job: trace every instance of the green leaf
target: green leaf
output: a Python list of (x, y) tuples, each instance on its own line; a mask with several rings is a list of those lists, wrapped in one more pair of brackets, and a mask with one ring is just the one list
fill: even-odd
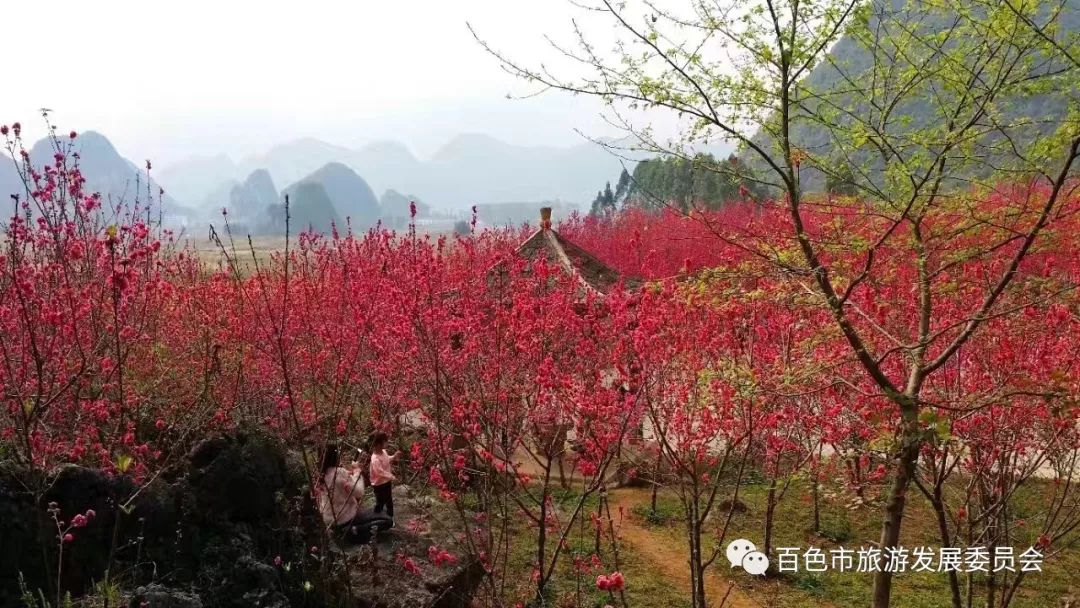
[(119, 456), (118, 456), (115, 464), (117, 470), (121, 473), (126, 473), (134, 462), (134, 459), (130, 455), (124, 454)]

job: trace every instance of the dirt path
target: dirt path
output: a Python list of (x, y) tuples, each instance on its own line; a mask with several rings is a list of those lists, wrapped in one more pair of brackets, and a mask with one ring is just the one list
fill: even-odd
[[(663, 533), (654, 531), (643, 525), (639, 518), (633, 514), (634, 507), (649, 503), (650, 495), (646, 489), (622, 488), (610, 492), (611, 506), (613, 514), (620, 506), (625, 514), (619, 533), (622, 541), (632, 546), (638, 554), (649, 560), (658, 572), (663, 574), (670, 584), (689, 593), (691, 585), (686, 546)], [(762, 604), (750, 598), (727, 578), (721, 575), (715, 566), (709, 568), (706, 573), (705, 587), (709, 595), (709, 605), (718, 608), (762, 608)]]
[[(626, 515), (619, 529), (621, 540), (634, 548), (636, 552), (650, 562), (656, 572), (662, 573), (671, 586), (683, 591), (689, 599), (691, 585), (687, 549), (685, 544), (663, 533), (652, 530), (633, 514), (634, 507), (649, 503), (652, 495), (648, 489), (623, 487), (610, 491), (610, 504), (613, 514), (621, 507)], [(764, 604), (752, 599), (729, 579), (721, 575), (716, 566), (707, 569), (705, 584), (710, 608), (763, 608)], [(514, 460), (519, 470), (535, 476), (542, 476), (543, 472), (533, 460), (522, 453), (517, 453)], [(569, 481), (580, 482), (576, 477)]]
[[(651, 491), (642, 488), (620, 487), (609, 492), (610, 504), (613, 514), (621, 507), (625, 515), (618, 532), (622, 542), (629, 544), (672, 586), (683, 592), (689, 600), (691, 586), (687, 547), (681, 538), (676, 538), (645, 525), (633, 512), (635, 507), (648, 504), (651, 499)], [(707, 569), (705, 584), (710, 608), (766, 608), (775, 605), (767, 592), (762, 595), (763, 599), (752, 598), (755, 590), (764, 590), (756, 584), (749, 591), (734, 584), (734, 580), (727, 576), (723, 566), (715, 564)], [(520, 471), (539, 477), (544, 473), (533, 460), (520, 453), (514, 459)], [(830, 602), (818, 599), (812, 605), (818, 608), (835, 608)], [(579, 484), (583, 481), (580, 477), (572, 477), (568, 480)]]

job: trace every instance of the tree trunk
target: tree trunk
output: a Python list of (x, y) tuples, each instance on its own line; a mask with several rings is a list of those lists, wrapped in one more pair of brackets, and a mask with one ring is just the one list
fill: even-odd
[(812, 489), (813, 511), (813, 530), (815, 534), (820, 534), (821, 527), (820, 520), (820, 470), (821, 448), (819, 446), (817, 459), (812, 470)]
[(663, 451), (658, 448), (657, 457), (652, 482), (652, 490), (650, 507), (652, 516), (655, 516), (657, 511), (658, 491), (660, 484), (660, 479)]
[(813, 488), (813, 530), (815, 534), (820, 534), (821, 527), (820, 520), (820, 501), (818, 484), (815, 481)]
[[(943, 547), (952, 547), (951, 535), (948, 526), (941, 490), (940, 483), (935, 486), (933, 494), (931, 498), (931, 503), (935, 513), (939, 530), (939, 534)], [(951, 570), (947, 573), (949, 582), (953, 608), (963, 608), (961, 592), (958, 576), (956, 570)]]
[(536, 567), (538, 571), (536, 594), (536, 598), (537, 606), (543, 606), (545, 602), (545, 586), (546, 580), (544, 571), (546, 560), (546, 523), (547, 519), (546, 502), (546, 496), (540, 508), (540, 523), (538, 531), (537, 546), (537, 563)]
[[(997, 601), (997, 594), (998, 580), (995, 572), (990, 567), (990, 572), (986, 578), (986, 599), (988, 608), (994, 608)], [(998, 516), (995, 515), (989, 519), (988, 529), (984, 538), (990, 539), (987, 548), (990, 557), (995, 554), (998, 543), (998, 534), (996, 525)]]
[(544, 471), (543, 487), (540, 499), (540, 503), (536, 558), (536, 566), (538, 575), (535, 600), (538, 607), (546, 605), (546, 588), (548, 573), (545, 572), (546, 556), (548, 501), (548, 492), (550, 487), (552, 462), (548, 458)]
[(707, 608), (707, 601), (704, 582), (705, 568), (703, 562), (701, 548), (701, 538), (700, 525), (696, 523), (694, 525), (695, 531), (691, 557), (693, 570), (695, 574), (694, 581), (693, 600), (695, 608)]
[(844, 461), (845, 467), (847, 468), (849, 476), (849, 483), (853, 486), (857, 497), (859, 498), (860, 504), (867, 505), (864, 486), (857, 458), (847, 457)]
[(886, 513), (882, 526), (879, 548), (882, 552), (881, 571), (875, 572), (873, 590), (873, 608), (889, 608), (893, 573), (884, 571), (886, 548), (899, 546), (900, 533), (906, 504), (906, 496), (913, 478), (921, 444), (921, 438), (917, 423), (918, 409), (912, 405), (905, 405), (902, 411), (903, 425), (901, 447), (897, 456), (894, 472), (894, 479), (886, 505)]
[(606, 501), (606, 494), (601, 494), (597, 507), (596, 515), (597, 521), (595, 532), (595, 544), (594, 551), (598, 556), (602, 556), (601, 544), (602, 536), (602, 524), (598, 523), (602, 521), (604, 505)]
[(766, 556), (771, 555), (772, 543), (774, 528), (774, 518), (776, 503), (777, 480), (772, 477), (767, 494), (766, 512), (765, 517), (763, 546), (761, 550)]
[(708, 608), (705, 593), (704, 577), (705, 569), (702, 558), (701, 547), (701, 539), (702, 533), (698, 507), (701, 498), (697, 488), (693, 488), (690, 495), (686, 499), (684, 512), (687, 517), (687, 529), (690, 553), (689, 558), (689, 564), (691, 576), (691, 608)]

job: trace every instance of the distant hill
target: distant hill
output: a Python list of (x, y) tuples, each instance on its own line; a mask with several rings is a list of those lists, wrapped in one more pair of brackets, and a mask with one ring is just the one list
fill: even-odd
[(216, 221), (221, 219), (221, 210), (230, 207), (232, 190), (241, 184), (237, 179), (228, 179), (217, 184), (207, 193), (196, 207), (201, 218)]
[(416, 219), (423, 218), (429, 215), (431, 209), (417, 197), (413, 195), (403, 195), (395, 190), (391, 189), (384, 192), (380, 199), (380, 218), (384, 225), (392, 229), (401, 229), (407, 226), (412, 219), (411, 212), (411, 204), (416, 203)]
[[(868, 72), (873, 66), (873, 58), (869, 51), (849, 34), (840, 39), (829, 52), (830, 60), (820, 63), (800, 82), (800, 86), (812, 92), (816, 99), (828, 99), (830, 104), (841, 107), (854, 107), (856, 112), (866, 112), (861, 96), (853, 98), (849, 92), (853, 84), (870, 77)], [(1020, 141), (1055, 128), (1068, 111), (1069, 93), (1031, 94), (1026, 93), (994, 100), (992, 110), (1002, 112), (997, 124), (1008, 124), (1020, 118), (1031, 118), (1033, 124), (1014, 129), (1013, 137)], [(890, 111), (889, 132), (905, 142), (925, 139), (924, 131), (946, 124), (951, 106), (938, 104), (939, 94), (925, 84), (922, 89), (914, 91)], [(940, 6), (902, 0), (875, 0), (872, 5), (869, 28), (876, 28), (878, 23), (898, 23), (906, 26), (894, 28), (897, 33), (910, 30), (950, 31), (955, 14), (944, 12)], [(830, 137), (830, 131), (817, 123), (800, 120), (797, 115), (791, 131), (792, 142), (799, 148), (826, 159), (833, 156), (836, 144)], [(1054, 23), (1061, 36), (1080, 33), (1080, 0), (1067, 0)], [(884, 179), (884, 167), (878, 154), (871, 153), (868, 148), (854, 156), (861, 171), (880, 185)], [(975, 140), (972, 157), (992, 158), (999, 154), (1000, 137), (994, 136)], [(827, 180), (821, 171), (805, 166), (800, 173), (802, 187), (810, 191), (823, 191)], [(742, 156), (759, 174), (771, 177), (763, 162), (750, 152), (744, 152)], [(902, 146), (904, 156), (923, 154), (920, 145)], [(754, 139), (768, 146), (769, 137), (761, 131)], [(842, 127), (849, 122), (839, 115), (835, 123)], [(964, 169), (955, 174), (969, 177), (973, 174)], [(982, 126), (974, 131), (992, 132)], [(1051, 69), (1044, 65), (1035, 69)], [(988, 170), (982, 165), (979, 172)]]
[[(157, 203), (159, 199), (159, 185), (153, 177), (148, 181), (142, 164), (138, 165), (121, 156), (109, 140), (101, 134), (93, 131), (88, 131), (78, 135), (73, 144), (73, 151), (79, 155), (79, 165), (86, 181), (85, 192), (99, 192), (112, 204), (130, 205), (137, 199), (145, 209), (150, 197), (156, 220)], [(0, 190), (6, 203), (12, 193), (23, 194), (24, 188), (13, 161), (9, 158), (2, 158), (0, 162)], [(184, 224), (192, 217), (192, 210), (179, 204), (173, 197), (166, 193), (161, 199), (160, 209), (164, 222), (170, 225)], [(38, 167), (54, 163), (55, 148), (52, 139), (44, 138), (33, 145), (29, 152), (31, 162)]]
[(0, 158), (0, 218), (5, 219), (10, 216), (13, 209), (11, 205), (13, 202), (9, 197), (14, 194), (22, 195), (24, 188), (16, 167), (10, 158)]
[(426, 166), (426, 178), (423, 182), (404, 186), (436, 207), (467, 207), (474, 204), (489, 204), (516, 201), (562, 200), (584, 204), (591, 200), (599, 183), (619, 175), (623, 162), (609, 151), (591, 142), (567, 148), (513, 146), (482, 134), (468, 134), (456, 137), (435, 153)]
[[(337, 226), (339, 230), (343, 230), (344, 224), (343, 220), (336, 210), (322, 184), (312, 181), (301, 181), (291, 188), (289, 208), (290, 222), (289, 230), (294, 234), (308, 230), (329, 235), (333, 226)], [(284, 234), (285, 228), (284, 202), (270, 206), (266, 211), (258, 230), (265, 234)]]
[(244, 159), (239, 163), (240, 175), (247, 175), (258, 169), (266, 169), (277, 184), (292, 184), (299, 181), (315, 171), (330, 163), (336, 162), (348, 164), (348, 158), (352, 154), (351, 150), (313, 138), (302, 138), (273, 147), (264, 154)]
[(398, 142), (384, 141), (365, 145), (342, 160), (366, 178), (375, 192), (383, 192), (389, 189), (396, 189), (400, 191), (412, 191), (412, 183), (422, 181), (425, 170), (424, 163), (417, 159), (408, 148)]
[(238, 180), (241, 176), (240, 169), (227, 155), (215, 155), (217, 156), (192, 158), (164, 168), (155, 176), (171, 196), (189, 206), (195, 207), (214, 205), (220, 207), (222, 200), (209, 200), (222, 183)]
[(269, 172), (264, 169), (258, 169), (250, 174), (243, 183), (234, 185), (229, 194), (229, 212), (235, 214), (240, 221), (252, 221), (262, 216), (268, 207), (278, 203), (278, 193)]
[[(291, 197), (298, 197), (301, 185), (313, 183), (320, 185), (337, 213), (341, 219), (348, 219), (354, 228), (365, 228), (377, 222), (380, 214), (379, 204), (372, 190), (364, 179), (353, 170), (341, 163), (332, 162), (323, 166), (298, 182), (286, 188), (283, 192)], [(344, 230), (344, 225), (339, 222), (339, 226)]]
[[(358, 172), (375, 193), (390, 190), (412, 193), (437, 210), (466, 209), (472, 205), (520, 201), (564, 200), (587, 206), (604, 180), (617, 178), (622, 168), (622, 160), (597, 144), (589, 142), (567, 148), (517, 146), (480, 134), (467, 134), (454, 138), (427, 160), (420, 160), (404, 145), (391, 141), (382, 141), (351, 149), (310, 138), (292, 141), (238, 163), (236, 172), (218, 181), (239, 180), (257, 169), (266, 169), (277, 184), (293, 184), (330, 163), (338, 163)], [(188, 177), (185, 173), (199, 170), (199, 163), (186, 163), (169, 168), (166, 189), (178, 184), (180, 191), (201, 181), (198, 177)], [(193, 206), (200, 206), (213, 187), (203, 183), (194, 200), (183, 199)], [(209, 173), (220, 177), (227, 163), (204, 165)], [(630, 170), (634, 162), (627, 162)]]

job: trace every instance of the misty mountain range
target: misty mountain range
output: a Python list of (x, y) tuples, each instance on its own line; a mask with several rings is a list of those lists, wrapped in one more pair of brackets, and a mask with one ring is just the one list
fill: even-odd
[[(105, 136), (93, 131), (89, 131), (78, 136), (73, 143), (64, 137), (59, 143), (63, 146), (71, 146), (71, 152), (78, 155), (78, 163), (85, 181), (84, 190), (87, 194), (99, 191), (105, 198), (105, 207), (109, 209), (116, 204), (124, 203), (129, 205), (137, 199), (143, 209), (149, 204), (155, 213), (158, 209), (157, 203), (160, 197), (162, 214), (171, 220), (188, 217), (194, 214), (192, 210), (182, 205), (169, 194), (160, 195), (161, 186), (153, 177), (148, 178), (144, 165), (139, 165), (121, 156)], [(26, 197), (25, 188), (15, 165), (10, 158), (1, 158), (0, 163), (0, 199), (6, 206), (10, 201), (9, 195), (17, 195), (24, 201)], [(48, 138), (37, 141), (29, 150), (30, 163), (39, 168), (54, 164), (56, 151), (54, 142)], [(9, 208), (5, 207), (2, 215), (7, 216)], [(68, 163), (75, 161), (69, 157)]]
[(223, 155), (193, 159), (164, 168), (158, 176), (167, 191), (192, 208), (218, 207), (229, 190), (257, 169), (265, 169), (276, 184), (294, 184), (333, 163), (351, 169), (365, 181), (373, 196), (353, 203), (367, 206), (376, 194), (391, 190), (410, 193), (422, 199), (434, 210), (464, 210), (472, 205), (510, 202), (563, 200), (586, 207), (606, 180), (618, 177), (623, 161), (599, 145), (589, 142), (567, 148), (515, 146), (478, 133), (457, 136), (426, 160), (418, 159), (405, 145), (390, 141), (377, 142), (353, 150), (308, 137), (277, 146), (263, 154), (235, 162)]
[[(90, 131), (79, 134), (74, 144), (89, 192), (99, 191), (114, 200), (135, 201), (145, 201), (148, 190), (155, 199), (163, 188), (162, 207), (165, 222), (177, 225), (219, 220), (221, 208), (229, 209), (230, 216), (250, 229), (274, 231), (274, 222), (265, 218), (269, 208), (290, 194), (299, 213), (293, 215), (309, 219), (314, 227), (349, 218), (355, 227), (369, 226), (379, 219), (401, 225), (406, 197), (420, 202), (420, 211), (463, 211), (474, 205), (560, 201), (585, 208), (605, 181), (617, 176), (626, 162), (592, 142), (567, 148), (514, 146), (481, 134), (459, 135), (426, 160), (417, 159), (403, 144), (386, 141), (350, 149), (308, 137), (279, 145), (262, 154), (236, 162), (223, 155), (195, 158), (152, 172), (148, 189), (144, 167), (123, 157), (103, 134)], [(17, 194), (25, 190), (10, 159), (0, 163), (0, 194)], [(30, 159), (38, 167), (53, 163), (53, 142), (45, 138), (33, 146)]]

